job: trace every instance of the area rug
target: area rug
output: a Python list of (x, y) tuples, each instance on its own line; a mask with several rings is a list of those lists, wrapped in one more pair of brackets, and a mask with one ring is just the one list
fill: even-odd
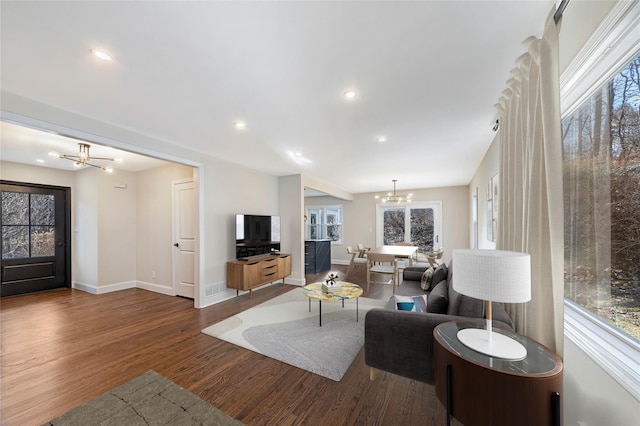
[(328, 301), (322, 302), (322, 327), (319, 326), (318, 300), (311, 300), (311, 312), (309, 312), (309, 300), (303, 293), (302, 289), (298, 288), (277, 297), (206, 328), (202, 332), (206, 334), (333, 380), (340, 381), (364, 344), (364, 315), (370, 309), (384, 306), (384, 301), (360, 297), (358, 301), (359, 317), (356, 322), (356, 300), (345, 300), (344, 309), (340, 302)]
[(232, 425), (244, 424), (202, 400), (154, 371), (148, 372), (84, 404), (45, 424), (53, 426), (62, 426), (111, 425), (115, 426), (160, 425), (219, 425), (223, 426)]

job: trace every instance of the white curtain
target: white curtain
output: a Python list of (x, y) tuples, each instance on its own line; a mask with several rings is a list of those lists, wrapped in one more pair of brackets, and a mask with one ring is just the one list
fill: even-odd
[(558, 39), (559, 27), (553, 21), (553, 9), (547, 19), (542, 38), (529, 37), (524, 44), (527, 51), (518, 60), (497, 107), (499, 114), (500, 165), (499, 170), (499, 210), (497, 249), (525, 252), (531, 254), (532, 284), (532, 297), (530, 302), (512, 305), (507, 307), (514, 321), (517, 331), (540, 342), (561, 355), (563, 343), (563, 269), (564, 265), (562, 151), (558, 59)]

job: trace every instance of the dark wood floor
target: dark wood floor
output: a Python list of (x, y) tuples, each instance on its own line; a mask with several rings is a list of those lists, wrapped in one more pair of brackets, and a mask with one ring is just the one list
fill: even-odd
[[(330, 380), (200, 333), (203, 328), (295, 288), (287, 285), (277, 285), (254, 291), (251, 299), (248, 294), (201, 310), (194, 309), (192, 300), (167, 296), (139, 289), (133, 289), (95, 296), (78, 290), (61, 290), (3, 299), (0, 303), (1, 327), (0, 424), (5, 425), (39, 425), (151, 369), (159, 373), (248, 425), (326, 424), (331, 425), (369, 424), (374, 425), (444, 425), (444, 414), (431, 386), (382, 372), (375, 381), (369, 381), (369, 369), (364, 362), (364, 351), (360, 352), (340, 383)], [(373, 284), (364, 297), (387, 299), (391, 294), (391, 286)], [(359, 272), (348, 279), (364, 285), (364, 272)], [(307, 283), (325, 275), (307, 277)], [(343, 275), (346, 267), (334, 266)]]

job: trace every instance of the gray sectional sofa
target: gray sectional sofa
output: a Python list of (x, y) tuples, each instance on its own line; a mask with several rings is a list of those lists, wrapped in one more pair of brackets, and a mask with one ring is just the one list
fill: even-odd
[[(375, 369), (386, 371), (412, 379), (432, 384), (434, 377), (433, 370), (434, 328), (439, 324), (450, 321), (463, 321), (484, 324), (484, 301), (463, 295), (453, 289), (453, 264), (442, 264), (435, 271), (428, 291), (421, 289), (421, 280), (426, 268), (409, 267), (404, 270), (402, 284), (396, 289), (395, 294), (406, 296), (427, 295), (426, 312), (411, 312), (396, 309), (395, 296), (390, 299), (384, 309), (373, 309), (368, 311), (365, 318), (365, 363), (372, 368), (372, 379)], [(512, 321), (501, 303), (492, 303), (493, 327), (513, 329)]]

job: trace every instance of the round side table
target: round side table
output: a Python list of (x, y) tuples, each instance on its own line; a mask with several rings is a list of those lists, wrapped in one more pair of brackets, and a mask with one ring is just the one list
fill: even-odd
[(469, 348), (458, 340), (457, 334), (460, 329), (475, 328), (485, 329), (483, 325), (461, 322), (448, 322), (434, 328), (434, 375), (436, 395), (447, 408), (447, 425), (451, 415), (467, 426), (484, 425), (529, 425), (533, 426), (561, 424), (560, 396), (562, 392), (562, 379), (563, 365), (561, 359), (546, 347), (522, 335), (506, 330), (494, 328), (493, 331), (506, 335), (523, 344), (527, 351), (526, 358), (519, 360), (507, 360), (482, 354)]

